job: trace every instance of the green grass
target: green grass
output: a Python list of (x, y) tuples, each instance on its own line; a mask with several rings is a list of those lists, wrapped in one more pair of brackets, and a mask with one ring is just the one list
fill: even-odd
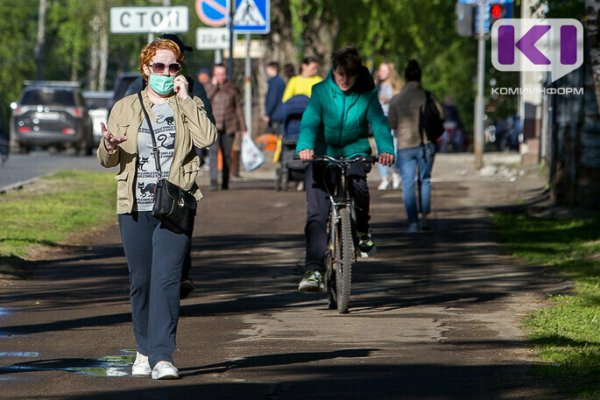
[(546, 266), (564, 274), (573, 281), (575, 288), (569, 293), (552, 296), (549, 300), (549, 306), (541, 309), (528, 317), (525, 321), (525, 327), (531, 339), (536, 346), (543, 362), (534, 368), (541, 373), (563, 383), (574, 396), (586, 399), (600, 399), (600, 216), (587, 219), (546, 219), (517, 215), (497, 214), (494, 219), (508, 248), (513, 255), (529, 264)]
[(0, 211), (3, 221), (0, 225), (0, 261), (12, 259), (28, 259), (33, 249), (42, 246), (60, 246), (64, 240), (73, 235), (102, 227), (115, 218), (115, 182), (112, 174), (97, 172), (65, 171), (41, 179), (19, 190), (14, 190), (0, 195)]

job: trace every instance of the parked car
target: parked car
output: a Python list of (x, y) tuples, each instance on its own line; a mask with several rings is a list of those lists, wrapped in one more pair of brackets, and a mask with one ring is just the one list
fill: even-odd
[(135, 80), (142, 75), (138, 72), (126, 72), (118, 75), (115, 82), (113, 94), (113, 97), (109, 105), (109, 112), (113, 105), (119, 100), (124, 97), (126, 92), (129, 87)]
[(35, 146), (46, 148), (54, 147), (59, 148), (74, 148), (81, 154), (91, 155), (94, 147), (92, 132), (92, 122), (78, 82), (58, 81), (25, 81), (25, 86), (19, 100), (11, 105), (12, 111), (10, 119), (10, 137), (11, 145), (22, 153), (27, 153)]
[(93, 138), (94, 146), (97, 147), (102, 139), (102, 132), (101, 123), (107, 124), (108, 114), (111, 101), (113, 97), (113, 91), (84, 91), (83, 96), (87, 105), (90, 116), (92, 120), (93, 132)]

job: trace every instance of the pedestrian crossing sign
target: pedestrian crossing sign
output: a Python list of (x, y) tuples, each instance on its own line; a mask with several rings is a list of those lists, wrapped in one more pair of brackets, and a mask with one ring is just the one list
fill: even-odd
[(270, 31), (270, 0), (236, 0), (236, 5), (233, 20), (233, 29), (235, 33), (248, 33), (265, 34)]

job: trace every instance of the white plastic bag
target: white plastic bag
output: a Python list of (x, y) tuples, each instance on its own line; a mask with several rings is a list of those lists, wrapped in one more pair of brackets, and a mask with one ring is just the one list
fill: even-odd
[(244, 169), (248, 172), (252, 171), (260, 167), (264, 163), (265, 159), (263, 154), (253, 141), (248, 134), (244, 134), (242, 139), (241, 150), (241, 159)]

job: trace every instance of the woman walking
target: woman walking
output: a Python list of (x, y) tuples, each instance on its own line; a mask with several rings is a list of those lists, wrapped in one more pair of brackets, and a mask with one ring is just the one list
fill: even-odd
[(118, 166), (117, 209), (120, 231), (129, 271), (133, 329), (136, 342), (137, 356), (132, 368), (132, 376), (150, 376), (154, 379), (179, 379), (179, 372), (172, 362), (179, 311), (180, 280), (182, 267), (190, 242), (190, 232), (177, 233), (163, 226), (152, 214), (157, 178), (165, 178), (192, 194), (198, 201), (202, 196), (195, 182), (199, 167), (199, 159), (194, 149), (208, 147), (216, 140), (216, 129), (208, 118), (200, 99), (190, 97), (187, 79), (181, 73), (184, 58), (177, 43), (167, 39), (158, 39), (144, 47), (140, 55), (140, 70), (148, 85), (141, 93), (130, 95), (117, 102), (111, 111), (107, 127), (103, 124), (103, 138), (97, 152), (101, 165), (108, 168)]
[[(389, 103), (392, 97), (398, 93), (402, 87), (402, 83), (396, 71), (395, 65), (390, 62), (382, 62), (377, 69), (377, 77), (376, 82), (378, 98), (385, 116), (387, 117), (389, 113)], [(381, 178), (381, 182), (378, 186), (378, 190), (388, 190), (390, 186), (394, 189), (399, 189), (401, 181), (399, 171), (398, 163), (396, 162), (391, 167), (385, 166), (381, 164), (377, 164), (377, 168)], [(397, 145), (397, 141), (394, 137), (394, 148), (396, 149)], [(394, 136), (394, 132), (392, 127), (392, 135)]]

